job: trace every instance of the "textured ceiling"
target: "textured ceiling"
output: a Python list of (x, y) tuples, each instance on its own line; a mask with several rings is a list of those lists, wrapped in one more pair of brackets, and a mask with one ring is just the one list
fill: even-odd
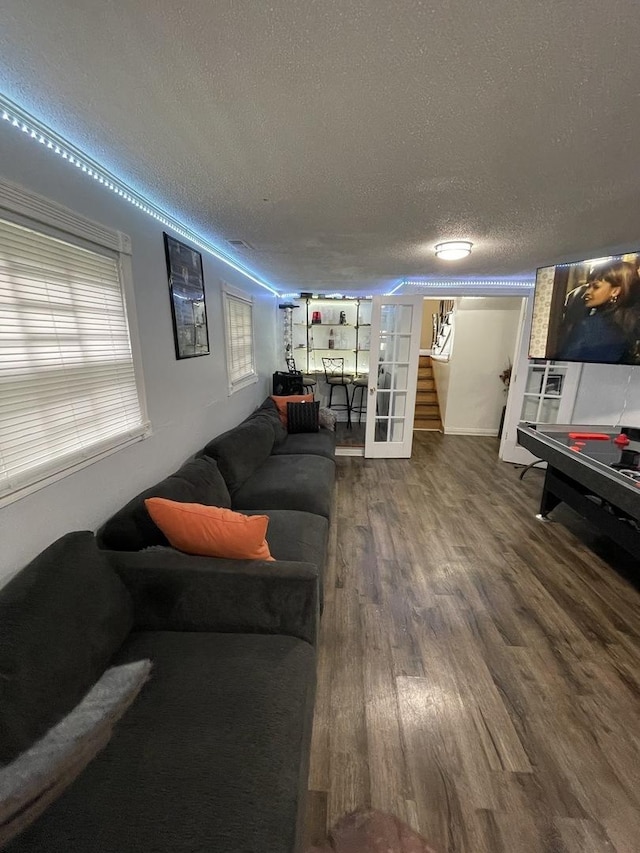
[[(539, 265), (640, 247), (640, 196), (640, 17), (635, 0), (304, 0), (3, 0), (0, 45), (4, 93), (181, 219), (226, 248), (226, 239), (243, 239), (253, 248), (235, 255), (274, 284), (286, 289), (377, 290), (408, 276), (507, 276), (531, 273)], [(441, 239), (469, 238), (476, 244), (470, 259), (453, 264), (435, 260), (432, 246)]]

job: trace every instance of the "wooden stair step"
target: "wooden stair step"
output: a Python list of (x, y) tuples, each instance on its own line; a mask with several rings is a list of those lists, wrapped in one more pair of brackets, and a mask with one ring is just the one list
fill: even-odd
[(419, 378), (417, 383), (417, 387), (418, 391), (427, 390), (435, 390), (435, 381), (431, 378)]
[(419, 360), (417, 386), (416, 402), (414, 416), (414, 429), (424, 429), (436, 431), (442, 431), (441, 417), (431, 358), (427, 356), (420, 356)]
[(442, 431), (442, 425), (440, 419), (415, 419), (413, 427), (415, 429), (424, 429), (436, 431)]
[(426, 390), (418, 389), (416, 399), (416, 404), (421, 403), (438, 403), (437, 395), (435, 390)]

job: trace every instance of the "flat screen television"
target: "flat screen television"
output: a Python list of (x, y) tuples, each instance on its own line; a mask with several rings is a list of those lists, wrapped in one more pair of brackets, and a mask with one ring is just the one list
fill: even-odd
[(532, 326), (529, 348), (529, 357), (549, 360), (636, 365), (640, 364), (640, 251), (611, 257), (590, 259), (578, 262), (539, 268), (536, 277)]

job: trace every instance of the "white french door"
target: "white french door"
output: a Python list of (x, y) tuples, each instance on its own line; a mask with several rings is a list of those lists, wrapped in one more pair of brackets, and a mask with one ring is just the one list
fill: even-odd
[(407, 458), (411, 456), (423, 303), (423, 296), (384, 296), (373, 298), (372, 307), (369, 384), (368, 389), (365, 452), (366, 458)]
[(532, 360), (528, 359), (528, 349), (531, 326), (533, 298), (524, 299), (519, 334), (513, 361), (514, 366), (509, 391), (499, 455), (504, 462), (528, 465), (536, 459), (532, 454), (517, 444), (517, 425), (522, 421), (533, 423), (567, 423), (571, 421), (582, 368), (581, 364), (554, 361)]

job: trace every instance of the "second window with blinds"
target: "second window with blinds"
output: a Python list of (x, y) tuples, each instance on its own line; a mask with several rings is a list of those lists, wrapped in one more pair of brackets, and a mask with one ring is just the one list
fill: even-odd
[(229, 390), (230, 394), (257, 381), (257, 375), (255, 367), (255, 355), (253, 321), (253, 302), (251, 297), (225, 284), (223, 290), (227, 368)]

